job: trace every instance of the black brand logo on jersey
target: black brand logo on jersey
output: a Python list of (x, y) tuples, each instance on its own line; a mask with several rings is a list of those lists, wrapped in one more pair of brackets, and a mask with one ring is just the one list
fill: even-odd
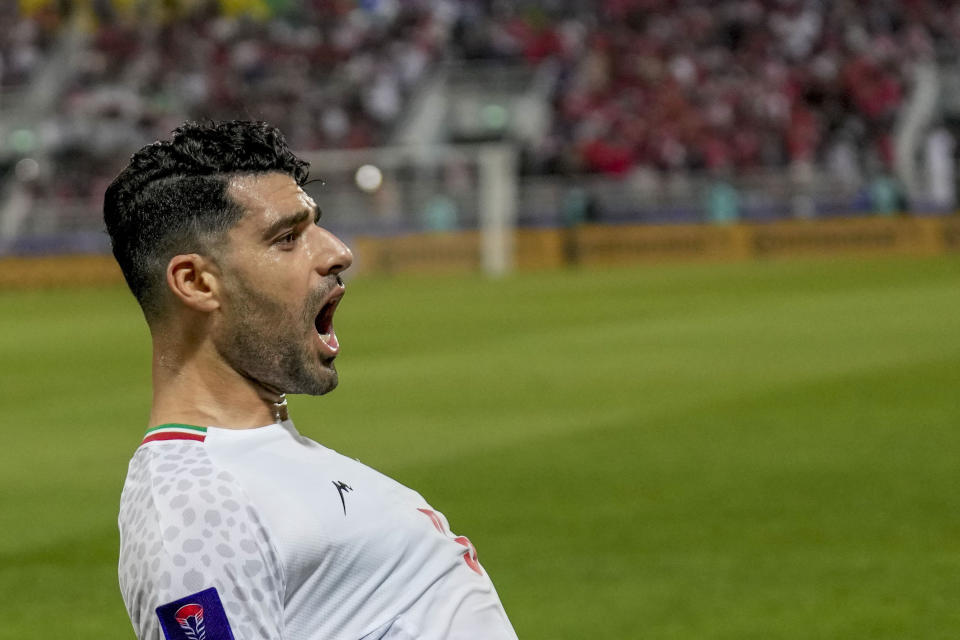
[(346, 509), (345, 505), (344, 492), (349, 492), (353, 490), (350, 486), (341, 481), (332, 481), (332, 484), (337, 488), (341, 501), (343, 508), (344, 515), (346, 515)]

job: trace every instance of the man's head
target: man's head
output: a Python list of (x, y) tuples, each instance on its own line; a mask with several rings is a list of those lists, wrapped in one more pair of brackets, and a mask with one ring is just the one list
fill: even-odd
[(191, 336), (209, 340), (222, 360), (241, 375), (274, 392), (322, 394), (337, 385), (333, 362), (339, 348), (332, 326), (332, 312), (343, 290), (338, 274), (353, 261), (349, 250), (334, 236), (315, 224), (320, 214), (314, 201), (302, 189), (309, 166), (290, 152), (278, 130), (264, 123), (235, 122), (184, 125), (175, 131), (172, 140), (154, 143), (138, 151), (105, 193), (104, 218), (117, 260), (152, 329), (160, 327), (185, 342)]
[(230, 179), (243, 175), (277, 172), (289, 175), (297, 184), (304, 184), (310, 165), (291, 154), (280, 131), (264, 123), (235, 121), (218, 123), (187, 123), (174, 131), (172, 140), (155, 142), (134, 154), (129, 164), (105, 191), (104, 220), (111, 239), (113, 251), (131, 290), (143, 309), (149, 323), (164, 312), (168, 295), (164, 283), (167, 264), (174, 255), (185, 253), (211, 254), (222, 244), (225, 232), (240, 219), (244, 211), (227, 194)]

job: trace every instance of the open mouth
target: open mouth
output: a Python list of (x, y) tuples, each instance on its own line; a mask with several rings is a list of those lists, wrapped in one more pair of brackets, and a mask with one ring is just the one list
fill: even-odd
[(331, 355), (335, 356), (339, 351), (339, 344), (334, 330), (333, 323), (334, 313), (341, 299), (341, 296), (336, 296), (322, 307), (315, 319), (315, 327), (319, 336), (320, 340), (327, 349)]

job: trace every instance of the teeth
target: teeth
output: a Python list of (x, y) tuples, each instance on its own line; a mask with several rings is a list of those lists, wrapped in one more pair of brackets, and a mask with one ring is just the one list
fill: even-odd
[(337, 350), (339, 347), (338, 341), (334, 332), (329, 332), (331, 333), (320, 334), (320, 339), (329, 347), (334, 350)]

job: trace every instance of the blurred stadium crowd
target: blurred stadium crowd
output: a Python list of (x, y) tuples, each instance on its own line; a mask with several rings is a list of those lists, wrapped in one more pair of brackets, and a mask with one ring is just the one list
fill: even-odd
[[(960, 36), (960, 4), (937, 0), (717, 0), (597, 0), (23, 0), (0, 7), (0, 113), (28, 105), (31, 125), (1, 141), (6, 173), (12, 176), (15, 159), (39, 149), (51, 167), (38, 174), (34, 188), (64, 198), (96, 201), (130, 151), (167, 133), (186, 118), (255, 118), (275, 122), (300, 149), (353, 148), (387, 144), (419, 86), (441, 64), (488, 62), (552, 70), (547, 133), (524, 144), (522, 168), (528, 175), (601, 173), (621, 177), (636, 171), (709, 171), (718, 175), (817, 164), (855, 181), (868, 174), (890, 174), (894, 161), (892, 127), (911, 84), (913, 65), (956, 51)], [(45, 79), (49, 84), (32, 102), (22, 98)], [(948, 135), (940, 153), (953, 154), (953, 141)]]

